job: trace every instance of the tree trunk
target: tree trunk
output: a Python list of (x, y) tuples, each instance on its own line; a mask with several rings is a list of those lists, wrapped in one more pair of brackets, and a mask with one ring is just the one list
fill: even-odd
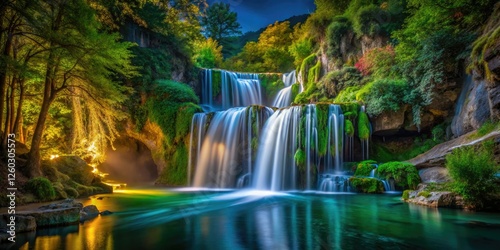
[(14, 123), (12, 133), (17, 133), (19, 129), (19, 134), (21, 134), (22, 126), (20, 130), (19, 127), (21, 122), (22, 116), (22, 107), (24, 99), (25, 91), (24, 84), (24, 80), (19, 80), (19, 86), (20, 90), (18, 104), (16, 113), (16, 117)]
[[(40, 167), (41, 163), (40, 148), (45, 125), (45, 124), (50, 106), (55, 97), (54, 80), (55, 75), (54, 54), (51, 50), (47, 62), (45, 79), (44, 88), (44, 92), (43, 99), (40, 112), (33, 135), (30, 151), (28, 154), (28, 160), (25, 173), (31, 177), (41, 176), (41, 171)], [(50, 47), (54, 47), (52, 43)]]
[[(0, 127), (3, 123), (3, 118), (4, 102), (5, 95), (7, 83), (7, 64), (0, 68)], [(9, 32), (7, 36), (3, 53), (4, 58), (8, 58), (9, 56), (12, 44), (12, 34)]]

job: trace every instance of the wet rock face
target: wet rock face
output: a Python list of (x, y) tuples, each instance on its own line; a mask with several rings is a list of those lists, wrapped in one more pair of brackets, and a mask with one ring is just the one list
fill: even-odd
[(456, 104), (459, 105), (451, 126), (454, 136), (460, 136), (478, 128), (486, 121), (490, 118), (490, 113), (489, 92), (486, 86), (486, 81), (481, 81), (474, 80), (469, 87), (466, 83), (461, 91), (466, 91), (463, 103), (460, 101)]
[(34, 231), (36, 228), (36, 223), (35, 218), (31, 216), (27, 216), (17, 215), (2, 214), (0, 217), (0, 231), (9, 231), (6, 229), (10, 228), (6, 225), (11, 222), (10, 221), (10, 216), (15, 216), (15, 223), (16, 233), (27, 232)]
[(373, 133), (375, 135), (383, 136), (394, 135), (402, 128), (405, 121), (405, 114), (406, 108), (404, 107), (399, 110), (395, 112), (391, 111), (389, 112), (385, 112), (376, 117), (372, 119)]
[(429, 168), (423, 169), (419, 171), (419, 174), (423, 183), (444, 183), (450, 181), (451, 181), (451, 177), (449, 176), (448, 169), (443, 167), (433, 167)]

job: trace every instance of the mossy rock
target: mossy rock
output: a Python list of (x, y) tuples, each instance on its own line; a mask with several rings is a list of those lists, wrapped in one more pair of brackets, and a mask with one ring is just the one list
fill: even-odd
[[(42, 164), (43, 165), (42, 169), (49, 169), (54, 168), (63, 174), (67, 175), (72, 180), (83, 185), (90, 185), (96, 176), (92, 172), (93, 168), (87, 164), (84, 160), (76, 156), (62, 156), (49, 161), (43, 161)], [(59, 175), (55, 171), (55, 177), (54, 181), (63, 181), (59, 178), (65, 178), (61, 175)], [(53, 170), (49, 170), (49, 171), (53, 172)], [(50, 177), (54, 179), (54, 176)]]
[(379, 165), (377, 172), (380, 177), (387, 179), (393, 178), (395, 182), (396, 186), (401, 187), (399, 188), (405, 189), (410, 188), (415, 189), (420, 182), (421, 181), (420, 177), (416, 168), (413, 164), (405, 162), (399, 162), (395, 161), (393, 162), (389, 162)]
[(357, 189), (358, 192), (367, 193), (383, 193), (384, 191), (384, 187), (383, 183), (379, 180), (375, 178), (352, 177), (351, 177), (349, 180), (350, 184)]
[(31, 193), (40, 201), (47, 201), (52, 200), (56, 197), (56, 193), (52, 184), (47, 178), (41, 177), (38, 177), (31, 179), (24, 185), (24, 189), (30, 193)]
[(374, 165), (376, 162), (372, 160), (364, 160), (366, 161), (359, 162), (356, 167), (355, 174), (353, 175), (358, 176), (370, 176), (371, 171), (376, 168)]

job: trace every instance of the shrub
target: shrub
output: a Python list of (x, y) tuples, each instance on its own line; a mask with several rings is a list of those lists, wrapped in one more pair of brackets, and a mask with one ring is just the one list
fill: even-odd
[(454, 191), (462, 195), (467, 205), (479, 209), (483, 207), (488, 200), (490, 195), (498, 191), (498, 186), (495, 182), (495, 174), (499, 169), (494, 160), (491, 142), (488, 142), (478, 146), (469, 146), (457, 148), (452, 151), (452, 153), (446, 156), (446, 166), (449, 170), (450, 175), (454, 181)]
[(377, 172), (380, 176), (388, 180), (388, 179), (393, 178), (396, 185), (404, 189), (408, 188), (415, 189), (420, 181), (420, 177), (416, 168), (413, 164), (404, 162), (399, 162), (395, 161), (393, 162), (389, 162), (379, 165)]
[(218, 42), (209, 37), (208, 39), (203, 41), (194, 43), (194, 53), (193, 60), (196, 66), (203, 68), (210, 68), (219, 67), (222, 62), (223, 58), (222, 53), (222, 46), (219, 46)]
[(392, 45), (388, 45), (382, 48), (374, 48), (366, 51), (363, 55), (355, 65), (356, 69), (358, 69), (364, 76), (372, 74), (380, 78), (389, 76), (391, 70), (395, 63), (395, 54), (394, 49)]
[(382, 193), (384, 192), (384, 188), (383, 183), (379, 180), (375, 178), (368, 178), (351, 177), (349, 180), (350, 184), (356, 188), (359, 192), (368, 193)]
[(404, 102), (405, 94), (407, 87), (406, 81), (402, 80), (382, 79), (374, 81), (370, 84), (366, 85), (363, 89), (358, 92), (357, 99), (359, 99), (365, 103), (367, 108), (367, 113), (375, 117), (385, 111), (395, 111), (399, 110), (401, 106)]
[(30, 179), (25, 185), (26, 190), (33, 194), (38, 200), (42, 201), (46, 201), (54, 199), (56, 194), (54, 189), (51, 183), (47, 178), (41, 177), (35, 177), (37, 178)]
[(337, 58), (341, 57), (341, 38), (351, 30), (351, 24), (346, 20), (338, 20), (340, 21), (335, 21), (330, 24), (327, 29), (327, 55), (332, 58)]
[(402, 194), (402, 199), (406, 201), (407, 200), (410, 198), (410, 192), (412, 192), (412, 190), (404, 190)]

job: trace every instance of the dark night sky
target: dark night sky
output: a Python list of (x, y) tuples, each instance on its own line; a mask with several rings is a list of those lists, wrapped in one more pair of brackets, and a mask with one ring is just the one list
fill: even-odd
[(295, 15), (298, 15), (312, 13), (315, 9), (314, 0), (206, 0), (210, 4), (217, 2), (229, 3), (231, 7), (231, 10), (237, 12), (238, 16), (238, 20), (242, 27), (242, 32), (244, 33), (248, 31), (254, 31), (266, 26), (277, 21), (283, 20)]

